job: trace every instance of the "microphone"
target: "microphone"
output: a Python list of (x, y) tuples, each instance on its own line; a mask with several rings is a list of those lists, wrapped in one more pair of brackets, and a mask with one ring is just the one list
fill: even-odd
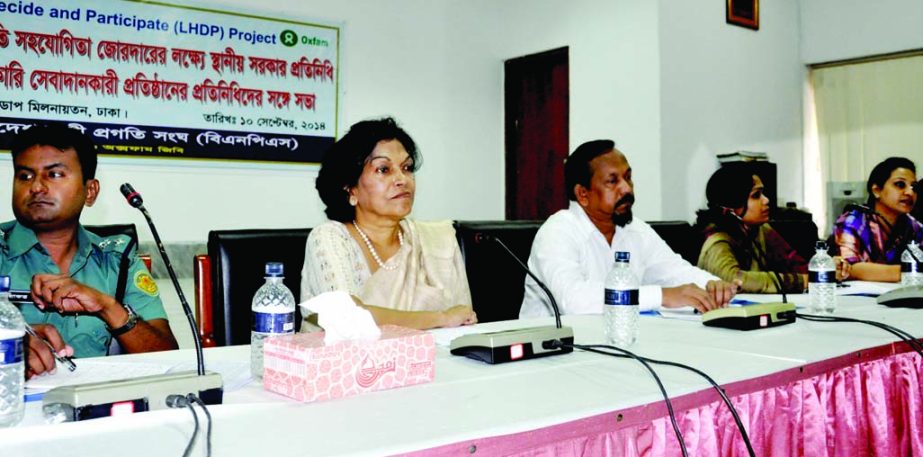
[(478, 244), (485, 242), (494, 242), (507, 252), (512, 259), (536, 282), (546, 295), (550, 301), (555, 318), (557, 328), (562, 328), (560, 311), (556, 301), (553, 295), (544, 283), (531, 272), (527, 265), (523, 262), (501, 240), (489, 234), (479, 232), (474, 235), (475, 243)]
[(131, 206), (135, 208), (141, 208), (143, 205), (143, 200), (140, 194), (128, 183), (123, 183), (120, 187), (120, 191), (126, 199)]
[(174, 269), (162, 243), (155, 225), (150, 215), (144, 206), (142, 197), (129, 183), (125, 183), (120, 186), (121, 192), (131, 206), (140, 210), (144, 216), (154, 237), (157, 246), (179, 298), (192, 332), (196, 350), (198, 375), (202, 375), (205, 373), (204, 366), (204, 357), (202, 352), (201, 341), (195, 323), (195, 318), (180, 286)]
[(480, 231), (474, 235), (474, 243), (495, 242), (534, 280), (549, 298), (556, 320), (556, 326), (531, 327), (495, 332), (464, 335), (453, 340), (450, 345), (450, 352), (454, 355), (459, 355), (492, 364), (502, 363), (568, 353), (573, 352), (573, 328), (562, 326), (559, 308), (553, 295), (544, 283), (498, 238)]
[(702, 314), (702, 322), (705, 326), (726, 328), (746, 331), (779, 326), (794, 323), (796, 319), (796, 308), (794, 304), (788, 303), (786, 293), (779, 273), (774, 270), (767, 271), (773, 279), (782, 296), (782, 302), (772, 302), (722, 308), (715, 309)]
[(121, 192), (131, 206), (139, 209), (146, 219), (179, 298), (192, 332), (197, 358), (197, 370), (170, 373), (137, 378), (59, 387), (50, 390), (43, 396), (43, 408), (49, 420), (58, 422), (73, 421), (105, 417), (124, 412), (137, 412), (169, 408), (169, 398), (174, 395), (196, 394), (206, 404), (221, 404), (223, 399), (223, 383), (220, 374), (205, 371), (202, 346), (191, 309), (183, 293), (174, 270), (150, 215), (144, 206), (142, 197), (128, 182), (119, 187)]

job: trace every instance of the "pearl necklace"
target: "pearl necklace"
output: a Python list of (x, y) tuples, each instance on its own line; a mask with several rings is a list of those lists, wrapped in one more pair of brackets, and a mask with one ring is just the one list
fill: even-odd
[[(379, 266), (379, 267), (389, 271), (397, 268), (400, 265), (396, 263), (394, 265), (386, 266), (377, 252), (368, 236), (365, 233), (358, 225), (355, 219), (352, 223), (355, 228), (366, 245), (373, 258)], [(404, 243), (404, 239), (402, 231), (398, 232), (399, 245), (403, 247)]]

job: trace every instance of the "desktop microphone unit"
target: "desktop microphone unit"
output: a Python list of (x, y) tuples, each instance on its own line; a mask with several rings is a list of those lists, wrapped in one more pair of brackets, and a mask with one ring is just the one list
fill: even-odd
[(795, 304), (780, 302), (775, 302), (722, 308), (709, 311), (702, 315), (702, 323), (707, 326), (741, 330), (752, 330), (779, 326), (795, 322)]
[(197, 356), (197, 370), (180, 372), (126, 379), (58, 387), (50, 390), (43, 396), (43, 410), (46, 418), (58, 422), (73, 421), (170, 408), (168, 398), (175, 395), (187, 396), (191, 394), (201, 399), (204, 404), (221, 404), (223, 400), (223, 382), (220, 374), (205, 371), (201, 342), (191, 309), (179, 285), (176, 275), (151, 217), (144, 207), (142, 197), (126, 182), (120, 189), (130, 205), (140, 210), (146, 219), (179, 298), (191, 328)]
[(770, 272), (782, 296), (782, 301), (742, 306), (720, 308), (709, 311), (702, 315), (702, 323), (707, 326), (725, 328), (746, 331), (779, 326), (794, 323), (796, 319), (796, 305), (787, 302), (787, 296), (780, 277), (775, 270)]
[(503, 248), (542, 289), (549, 298), (555, 317), (556, 325), (515, 329), (495, 332), (464, 335), (453, 340), (450, 345), (450, 352), (454, 355), (463, 356), (491, 364), (495, 364), (536, 358), (573, 352), (573, 328), (562, 326), (559, 308), (551, 292), (503, 242), (494, 236), (478, 233), (475, 237), (475, 243), (486, 241), (493, 241)]

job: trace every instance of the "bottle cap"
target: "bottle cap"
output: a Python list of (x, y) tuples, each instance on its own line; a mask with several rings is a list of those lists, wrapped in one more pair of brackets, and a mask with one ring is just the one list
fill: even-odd
[(0, 292), (9, 292), (11, 283), (11, 280), (9, 276), (0, 276)]
[(817, 241), (815, 247), (816, 250), (822, 250), (826, 251), (828, 248), (828, 247), (826, 242), (821, 240), (822, 241)]
[(284, 275), (284, 267), (282, 263), (278, 262), (267, 262), (265, 266), (265, 276), (276, 277)]
[(629, 262), (630, 260), (630, 253), (625, 251), (619, 251), (615, 252), (615, 261), (618, 262)]

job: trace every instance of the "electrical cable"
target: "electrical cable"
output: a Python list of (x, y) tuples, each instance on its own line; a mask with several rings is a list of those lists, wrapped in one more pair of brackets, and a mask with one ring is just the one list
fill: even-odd
[(836, 316), (824, 316), (796, 313), (796, 317), (810, 321), (823, 322), (842, 322), (861, 323), (879, 328), (893, 334), (906, 343), (923, 358), (923, 345), (914, 337), (905, 331), (901, 329), (880, 322)]
[(209, 457), (212, 455), (212, 418), (205, 402), (196, 395), (191, 393), (187, 395), (187, 399), (196, 403), (202, 409), (205, 414), (207, 419), (206, 438), (206, 456)]
[(198, 434), (200, 426), (198, 418), (194, 408), (193, 408), (192, 404), (187, 402), (186, 406), (192, 414), (195, 424), (194, 430), (189, 442), (184, 452), (183, 457), (188, 457), (191, 455), (193, 446)]
[(187, 408), (192, 414), (194, 421), (194, 426), (193, 433), (184, 451), (183, 457), (188, 457), (190, 456), (200, 428), (199, 420), (190, 400), (186, 397), (176, 394), (167, 396), (166, 401), (167, 406), (171, 408)]
[(671, 366), (688, 370), (698, 374), (711, 384), (714, 389), (719, 395), (731, 413), (747, 449), (750, 457), (755, 457), (755, 452), (752, 446), (749, 436), (737, 411), (726, 394), (721, 386), (708, 375), (702, 371), (691, 366), (675, 362), (659, 360), (642, 357), (643, 359), (656, 364)]
[(619, 357), (619, 355), (608, 352), (602, 349), (607, 349), (619, 352), (640, 362), (650, 373), (654, 378), (661, 392), (665, 402), (673, 428), (681, 449), (682, 455), (688, 457), (688, 452), (680, 429), (677, 423), (672, 403), (661, 380), (655, 371), (644, 358), (637, 355), (630, 351), (613, 346), (607, 345), (589, 345), (569, 344), (556, 340), (548, 342), (553, 348), (570, 347), (604, 355)]
[[(647, 357), (637, 356), (645, 361), (656, 364), (676, 367), (691, 371), (701, 376), (716, 390), (723, 401), (730, 411), (741, 434), (743, 440), (750, 456), (755, 457), (755, 452), (750, 441), (749, 436), (737, 411), (720, 385), (707, 374), (702, 371), (687, 365), (675, 362), (653, 359)], [(622, 358), (629, 358), (631, 357), (623, 354), (605, 353), (609, 355)]]
[[(880, 322), (836, 316), (826, 316), (806, 314), (796, 312), (795, 317), (811, 321), (820, 322), (844, 322), (861, 323), (879, 328), (893, 334), (906, 343), (923, 358), (923, 346), (917, 338), (903, 330)], [(777, 285), (781, 289), (781, 280), (777, 272), (772, 272)], [(787, 303), (787, 298), (783, 290), (782, 297), (783, 303)]]

